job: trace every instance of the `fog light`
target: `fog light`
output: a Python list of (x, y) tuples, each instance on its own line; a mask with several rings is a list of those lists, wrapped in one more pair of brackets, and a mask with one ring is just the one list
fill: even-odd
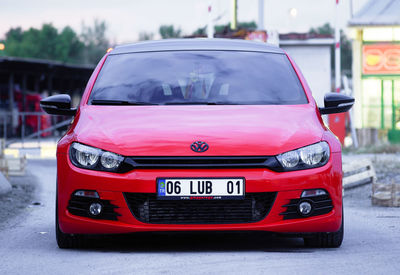
[(99, 216), (97, 215), (101, 214), (102, 209), (102, 205), (99, 203), (92, 203), (89, 208), (89, 210), (90, 214), (94, 216)]
[(310, 214), (312, 210), (312, 206), (308, 201), (304, 201), (299, 204), (298, 209), (301, 214), (305, 216)]

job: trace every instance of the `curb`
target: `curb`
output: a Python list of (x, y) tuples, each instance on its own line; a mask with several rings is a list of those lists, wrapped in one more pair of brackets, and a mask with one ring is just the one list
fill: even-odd
[(4, 175), (0, 172), (0, 195), (3, 195), (11, 191), (12, 188), (11, 185)]
[(22, 156), (26, 156), (27, 159), (56, 159), (56, 147), (57, 146), (54, 145), (50, 146), (44, 146), (37, 148), (32, 149), (28, 148), (23, 149), (19, 148), (8, 148), (4, 150), (4, 154), (7, 156), (12, 156), (13, 158), (17, 158)]

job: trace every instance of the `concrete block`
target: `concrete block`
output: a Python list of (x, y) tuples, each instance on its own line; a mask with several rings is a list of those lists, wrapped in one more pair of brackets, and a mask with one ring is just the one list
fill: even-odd
[(0, 196), (5, 194), (11, 191), (12, 188), (11, 185), (5, 176), (0, 172)]

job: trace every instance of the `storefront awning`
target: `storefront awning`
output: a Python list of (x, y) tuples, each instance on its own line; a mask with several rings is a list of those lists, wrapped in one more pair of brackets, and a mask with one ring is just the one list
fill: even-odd
[(400, 0), (371, 0), (364, 5), (364, 6), (349, 22), (349, 26), (353, 27), (372, 26), (400, 26)]

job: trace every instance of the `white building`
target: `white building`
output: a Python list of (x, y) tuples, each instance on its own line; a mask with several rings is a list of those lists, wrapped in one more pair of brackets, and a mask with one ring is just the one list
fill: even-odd
[(322, 107), (324, 106), (324, 95), (332, 91), (331, 74), (331, 47), (334, 43), (333, 38), (316, 38), (294, 39), (283, 39), (281, 38), (278, 45), (285, 50), (294, 60), (299, 67), (307, 81), (310, 87), (317, 104)]

